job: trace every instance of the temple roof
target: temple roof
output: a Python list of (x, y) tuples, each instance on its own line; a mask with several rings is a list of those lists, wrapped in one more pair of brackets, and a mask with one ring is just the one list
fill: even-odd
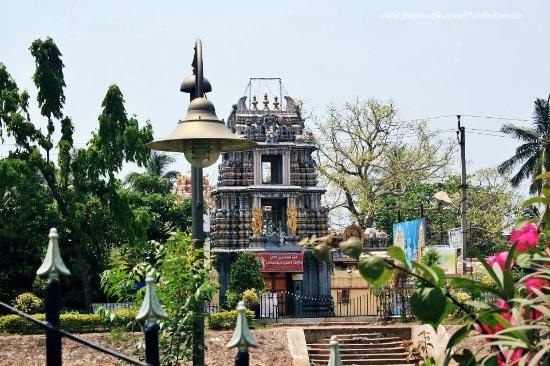
[(304, 123), (299, 106), (290, 96), (284, 96), (285, 102), (284, 109), (276, 95), (273, 99), (272, 107), (268, 95), (264, 94), (262, 103), (264, 108), (259, 108), (256, 95), (252, 97), (252, 102), (247, 106), (247, 96), (241, 97), (237, 104), (233, 105), (233, 109), (228, 119), (228, 127), (232, 132), (257, 142), (275, 143), (282, 142), (292, 142), (309, 144), (313, 142), (313, 137), (311, 133), (305, 130)]

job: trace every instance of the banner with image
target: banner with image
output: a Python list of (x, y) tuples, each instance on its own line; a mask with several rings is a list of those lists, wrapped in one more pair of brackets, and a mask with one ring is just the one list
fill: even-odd
[(420, 218), (415, 220), (398, 223), (393, 225), (393, 244), (404, 249), (409, 262), (417, 258), (425, 246), (426, 234), (426, 223), (425, 218)]
[(448, 231), (449, 245), (450, 247), (455, 248), (462, 248), (462, 235), (461, 228), (456, 228)]

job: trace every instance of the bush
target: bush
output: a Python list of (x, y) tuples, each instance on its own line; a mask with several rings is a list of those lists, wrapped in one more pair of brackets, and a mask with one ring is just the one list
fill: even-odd
[[(216, 312), (210, 315), (208, 323), (209, 329), (216, 330), (229, 330), (235, 328), (238, 314), (238, 310), (232, 310), (230, 311), (222, 311)], [(246, 310), (246, 315), (249, 325), (254, 317), (254, 312), (250, 310)]]
[(227, 290), (234, 293), (239, 294), (239, 297), (248, 289), (254, 288), (260, 291), (263, 291), (265, 287), (263, 276), (261, 272), (261, 266), (259, 261), (253, 252), (241, 252), (234, 263), (232, 264), (229, 277), (229, 282)]
[(240, 294), (237, 293), (232, 291), (227, 291), (226, 294), (226, 306), (230, 309), (235, 309), (241, 297)]
[(38, 276), (36, 276), (32, 284), (32, 292), (37, 296), (42, 299), (43, 298), (45, 298), (46, 289), (47, 285), (47, 281)]
[(19, 310), (28, 314), (35, 314), (39, 312), (43, 311), (43, 302), (40, 298), (33, 294), (28, 292), (25, 292), (16, 297), (13, 305), (15, 309)]
[[(131, 308), (129, 309), (122, 309), (116, 312), (112, 320), (106, 317), (94, 314), (64, 313), (60, 314), (60, 325), (62, 329), (72, 333), (85, 333), (106, 332), (115, 326), (125, 325), (135, 320), (136, 309)], [(39, 334), (44, 332), (43, 328), (17, 315), (7, 315), (5, 316), (0, 316), (0, 334)], [(36, 314), (32, 316), (38, 320), (45, 321), (45, 314)]]
[(252, 288), (254, 289), (247, 289), (242, 295), (242, 300), (245, 304), (248, 309), (250, 309), (254, 307), (260, 303), (260, 297), (256, 289)]

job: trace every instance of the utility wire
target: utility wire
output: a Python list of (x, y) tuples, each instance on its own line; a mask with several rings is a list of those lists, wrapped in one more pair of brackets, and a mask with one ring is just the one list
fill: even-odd
[(505, 120), (509, 121), (513, 121), (530, 122), (529, 120), (525, 119), (509, 118), (505, 117), (485, 116), (473, 115), (469, 115), (461, 114), (461, 117), (481, 118), (488, 119)]

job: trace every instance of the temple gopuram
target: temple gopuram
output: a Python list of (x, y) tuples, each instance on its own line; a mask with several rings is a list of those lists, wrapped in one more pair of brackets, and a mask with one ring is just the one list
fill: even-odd
[(332, 303), (330, 277), (330, 264), (317, 261), (308, 250), (304, 250), (299, 244), (300, 240), (306, 237), (326, 235), (328, 210), (320, 204), (325, 190), (317, 186), (318, 181), (312, 154), (316, 148), (311, 133), (306, 131), (299, 107), (291, 97), (285, 96), (284, 108), (277, 96), (270, 102), (266, 93), (260, 106), (255, 96), (247, 106), (247, 96), (241, 97), (228, 118), (227, 125), (232, 132), (258, 142), (258, 148), (240, 152), (223, 153), (219, 171), (217, 186), (210, 192), (214, 205), (211, 216), (211, 253), (215, 255), (220, 287), (220, 303), (224, 304), (231, 266), (240, 251), (254, 251), (260, 260), (266, 288), (269, 292), (298, 299), (291, 304), (292, 299), (283, 299), (286, 304), (285, 315), (298, 315), (302, 312), (325, 314), (332, 312)]

